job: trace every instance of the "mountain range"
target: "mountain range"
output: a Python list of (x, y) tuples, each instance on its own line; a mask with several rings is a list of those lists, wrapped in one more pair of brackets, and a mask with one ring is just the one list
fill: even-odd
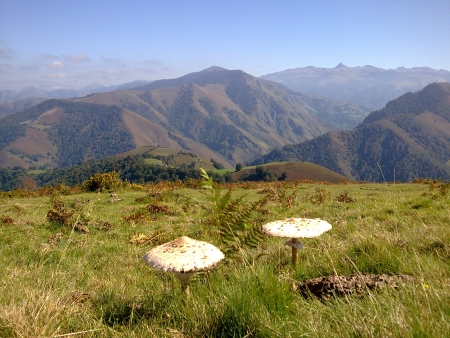
[(305, 161), (318, 164), (352, 179), (360, 181), (410, 181), (416, 178), (433, 178), (446, 179), (450, 178), (450, 83), (434, 83), (417, 92), (406, 94), (388, 103), (383, 109), (371, 112), (361, 124), (352, 130), (339, 132), (333, 131), (308, 141), (299, 144), (286, 146), (275, 150), (253, 162), (254, 165), (278, 161)]
[[(87, 160), (104, 158), (145, 146), (158, 146), (191, 152), (229, 167), (239, 163), (259, 164), (277, 161), (305, 161), (318, 164), (354, 180), (367, 181), (398, 180), (408, 181), (418, 177), (448, 178), (450, 173), (450, 88), (448, 83), (434, 83), (414, 93), (409, 92), (387, 103), (384, 108), (369, 113), (358, 105), (297, 92), (281, 84), (249, 75), (242, 71), (213, 67), (175, 79), (129, 84), (124, 89), (88, 95), (70, 99), (50, 99), (16, 113), (11, 113), (0, 119), (0, 167), (48, 168), (73, 166)], [(350, 68), (339, 64), (338, 69), (345, 73)]]
[(177, 79), (156, 81), (133, 89), (91, 94), (81, 98), (48, 100), (30, 108), (4, 117), (0, 126), (0, 167), (70, 166), (85, 160), (110, 156), (141, 146), (155, 145), (193, 152), (207, 159), (212, 158), (229, 167), (239, 162), (249, 162), (277, 147), (308, 140), (332, 130), (340, 130), (357, 125), (368, 113), (351, 104), (296, 93), (277, 84), (254, 77), (239, 70), (228, 70), (218, 67), (213, 67), (203, 71), (186, 75)]
[(24, 110), (46, 100), (47, 99), (41, 98), (25, 98), (27, 99), (22, 99), (17, 101), (13, 101), (0, 105), (0, 117), (5, 115)]
[(384, 69), (368, 65), (361, 67), (349, 67), (341, 63), (333, 68), (321, 68), (312, 66), (285, 70), (263, 76), (260, 78), (280, 83), (296, 91), (337, 100), (343, 100), (366, 107), (367, 112), (383, 108), (388, 102), (408, 92), (418, 91), (433, 82), (450, 82), (450, 72), (445, 70), (437, 70), (426, 67), (419, 67), (409, 68), (401, 67), (394, 69)]
[(0, 91), (0, 114), (7, 114), (7, 110), (2, 107), (7, 107), (12, 108), (13, 112), (20, 111), (13, 105), (18, 106), (17, 101), (22, 102), (22, 107), (28, 108), (27, 99), (38, 99), (42, 102), (46, 99), (53, 99), (77, 97), (84, 96), (95, 93), (106, 92), (124, 89), (131, 89), (152, 82), (150, 81), (139, 80), (117, 85), (105, 86), (93, 83), (93, 84), (77, 89), (58, 89), (50, 91), (44, 90), (31, 86), (24, 88), (20, 91), (6, 90)]
[[(341, 63), (333, 68), (322, 68), (313, 66), (290, 69), (265, 75), (259, 78), (282, 84), (288, 88), (301, 93), (341, 101), (345, 101), (360, 105), (360, 108), (368, 113), (374, 110), (383, 108), (386, 103), (410, 91), (417, 91), (434, 82), (450, 82), (450, 72), (445, 70), (437, 70), (427, 67), (415, 67), (411, 68), (399, 67), (395, 69), (384, 69), (368, 65), (355, 67), (349, 67)], [(151, 83), (151, 81), (138, 80), (128, 83), (106, 86), (94, 83), (81, 88), (71, 88), (48, 91), (29, 86), (19, 91), (7, 90), (0, 91), (0, 115), (18, 111), (11, 103), (32, 98), (46, 99), (79, 97), (92, 94), (134, 88)], [(177, 79), (156, 81), (160, 84), (164, 84), (168, 87), (170, 83), (176, 83)], [(184, 77), (187, 80), (194, 80), (199, 72), (190, 74)], [(27, 104), (15, 104), (16, 107), (22, 106), (27, 109)], [(210, 69), (224, 69), (219, 67), (211, 67)], [(149, 85), (148, 89), (157, 88)]]
[(125, 89), (131, 89), (152, 82), (150, 81), (139, 80), (128, 83), (109, 86), (102, 86), (97, 84), (93, 84), (79, 89), (61, 89), (50, 91), (42, 90), (32, 86), (25, 88), (18, 92), (9, 90), (0, 91), (0, 117), (9, 114), (23, 110), (33, 106), (48, 99), (54, 99), (76, 97), (80, 97), (97, 93), (107, 92)]

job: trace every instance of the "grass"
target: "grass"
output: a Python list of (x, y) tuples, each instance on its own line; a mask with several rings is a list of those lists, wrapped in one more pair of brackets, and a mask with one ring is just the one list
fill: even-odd
[(213, 170), (213, 172), (219, 174), (221, 176), (225, 175), (227, 173), (234, 173), (235, 171), (235, 169), (230, 169), (224, 168), (226, 169), (217, 169)]
[(146, 164), (160, 164), (164, 163), (170, 166), (179, 166), (184, 164), (191, 165), (194, 161), (196, 169), (201, 167), (210, 170), (214, 168), (211, 162), (197, 155), (183, 151), (168, 148), (153, 146), (143, 146), (121, 154), (114, 156), (120, 158), (131, 155), (140, 155), (149, 154), (153, 156), (162, 156), (163, 159), (150, 158), (146, 158), (145, 161)]
[[(320, 182), (324, 181), (334, 183), (339, 183), (348, 181), (348, 178), (319, 165), (307, 162), (294, 162), (273, 162), (262, 165), (261, 166), (265, 167), (276, 174), (279, 178), (284, 173), (286, 176), (286, 180), (293, 181), (303, 181), (307, 180)], [(235, 178), (241, 177), (245, 173), (253, 170), (258, 166), (249, 166), (247, 167), (243, 167), (242, 170), (234, 174)]]
[[(183, 235), (210, 242), (222, 249), (226, 249), (209, 221), (213, 201), (209, 192), (180, 185), (168, 184), (150, 185), (144, 190), (117, 190), (117, 201), (108, 194), (87, 193), (59, 196), (73, 213), (72, 225), (77, 220), (84, 220), (89, 233), (76, 232), (73, 227), (48, 222), (47, 215), (52, 205), (49, 197), (18, 198), (0, 198), (0, 337), (56, 337), (71, 334), (75, 337), (403, 337), (450, 337), (450, 198), (445, 192), (426, 184), (329, 184), (288, 182), (283, 183), (251, 183), (235, 184), (232, 197), (243, 197), (245, 205), (266, 196), (269, 200), (265, 216), (267, 221), (289, 217), (319, 217), (333, 224), (333, 229), (317, 238), (303, 240), (304, 249), (299, 252), (299, 267), (294, 270), (290, 264), (290, 249), (283, 246), (285, 239), (267, 238), (256, 249), (245, 249), (237, 258), (228, 259), (207, 275), (200, 274), (191, 284), (191, 297), (186, 299), (173, 275), (151, 269), (142, 260), (143, 255), (153, 247)], [(295, 286), (305, 279), (333, 275), (347, 275), (356, 273), (405, 274), (414, 276), (416, 281), (396, 290), (389, 288), (369, 292), (362, 296), (350, 296), (328, 300), (301, 297)], [(145, 214), (146, 206), (155, 203), (163, 207), (159, 213)], [(345, 191), (355, 201), (347, 203), (336, 201)], [(130, 240), (141, 234), (149, 239), (140, 243)], [(294, 196), (293, 202), (287, 203), (282, 196)]]
[(145, 163), (150, 165), (161, 164), (164, 162), (158, 159), (151, 158), (147, 158), (146, 160), (145, 158)]

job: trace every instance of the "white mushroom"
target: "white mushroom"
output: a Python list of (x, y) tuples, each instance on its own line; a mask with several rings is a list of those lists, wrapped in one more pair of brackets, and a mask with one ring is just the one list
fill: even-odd
[(215, 246), (206, 242), (196, 240), (183, 236), (173, 241), (154, 248), (144, 255), (143, 260), (149, 265), (156, 269), (175, 273), (175, 275), (180, 281), (184, 290), (189, 293), (188, 285), (190, 277), (192, 278), (196, 271), (207, 269), (214, 265), (224, 258), (224, 254)]
[(292, 247), (292, 265), (297, 266), (298, 257), (297, 250), (303, 248), (303, 245), (296, 239), (301, 238), (307, 238), (316, 237), (320, 235), (324, 232), (329, 230), (333, 227), (329, 223), (323, 220), (319, 219), (290, 218), (276, 221), (265, 224), (262, 228), (265, 233), (270, 236), (292, 238), (284, 244)]

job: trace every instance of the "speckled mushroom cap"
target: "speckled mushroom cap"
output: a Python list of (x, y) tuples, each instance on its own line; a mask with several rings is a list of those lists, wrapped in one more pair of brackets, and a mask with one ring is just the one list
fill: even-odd
[(319, 219), (293, 218), (289, 218), (284, 220), (280, 220), (268, 223), (262, 226), (263, 231), (268, 235), (278, 237), (301, 238), (306, 238), (315, 237), (320, 235), (324, 232), (329, 230), (333, 227), (329, 223), (323, 220)]
[(193, 272), (210, 267), (224, 258), (224, 254), (215, 246), (206, 242), (195, 240), (185, 236), (183, 236), (173, 241), (154, 248), (144, 255), (143, 260), (152, 267), (159, 270), (173, 272)]

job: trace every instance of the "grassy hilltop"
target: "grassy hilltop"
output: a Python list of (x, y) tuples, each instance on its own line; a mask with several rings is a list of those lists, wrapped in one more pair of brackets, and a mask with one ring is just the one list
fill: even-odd
[[(41, 194), (2, 193), (0, 201), (0, 337), (298, 337), (303, 336), (326, 337), (450, 337), (450, 199), (449, 184), (427, 181), (410, 184), (362, 184), (352, 183), (330, 184), (301, 181), (258, 183), (240, 183), (221, 187), (220, 195), (210, 190), (198, 188), (198, 182), (167, 183), (119, 186), (99, 193), (78, 191), (62, 186), (40, 190)], [(183, 235), (212, 243), (226, 253), (226, 258), (210, 274), (199, 274), (191, 283), (191, 297), (184, 296), (173, 274), (154, 270), (143, 263), (142, 256), (153, 247), (173, 240)], [(321, 218), (332, 224), (333, 228), (318, 238), (301, 240), (305, 248), (299, 252), (299, 266), (294, 270), (290, 264), (290, 250), (283, 245), (285, 239), (262, 236), (258, 228), (266, 222), (289, 217)], [(360, 275), (402, 276), (412, 276), (406, 282), (397, 281), (396, 286), (370, 289), (362, 287), (362, 293), (323, 298), (304, 295), (299, 291), (304, 282), (317, 277)], [(240, 246), (224, 239), (224, 224), (231, 229), (243, 226), (235, 235), (241, 239)], [(253, 242), (244, 236), (254, 234)]]

